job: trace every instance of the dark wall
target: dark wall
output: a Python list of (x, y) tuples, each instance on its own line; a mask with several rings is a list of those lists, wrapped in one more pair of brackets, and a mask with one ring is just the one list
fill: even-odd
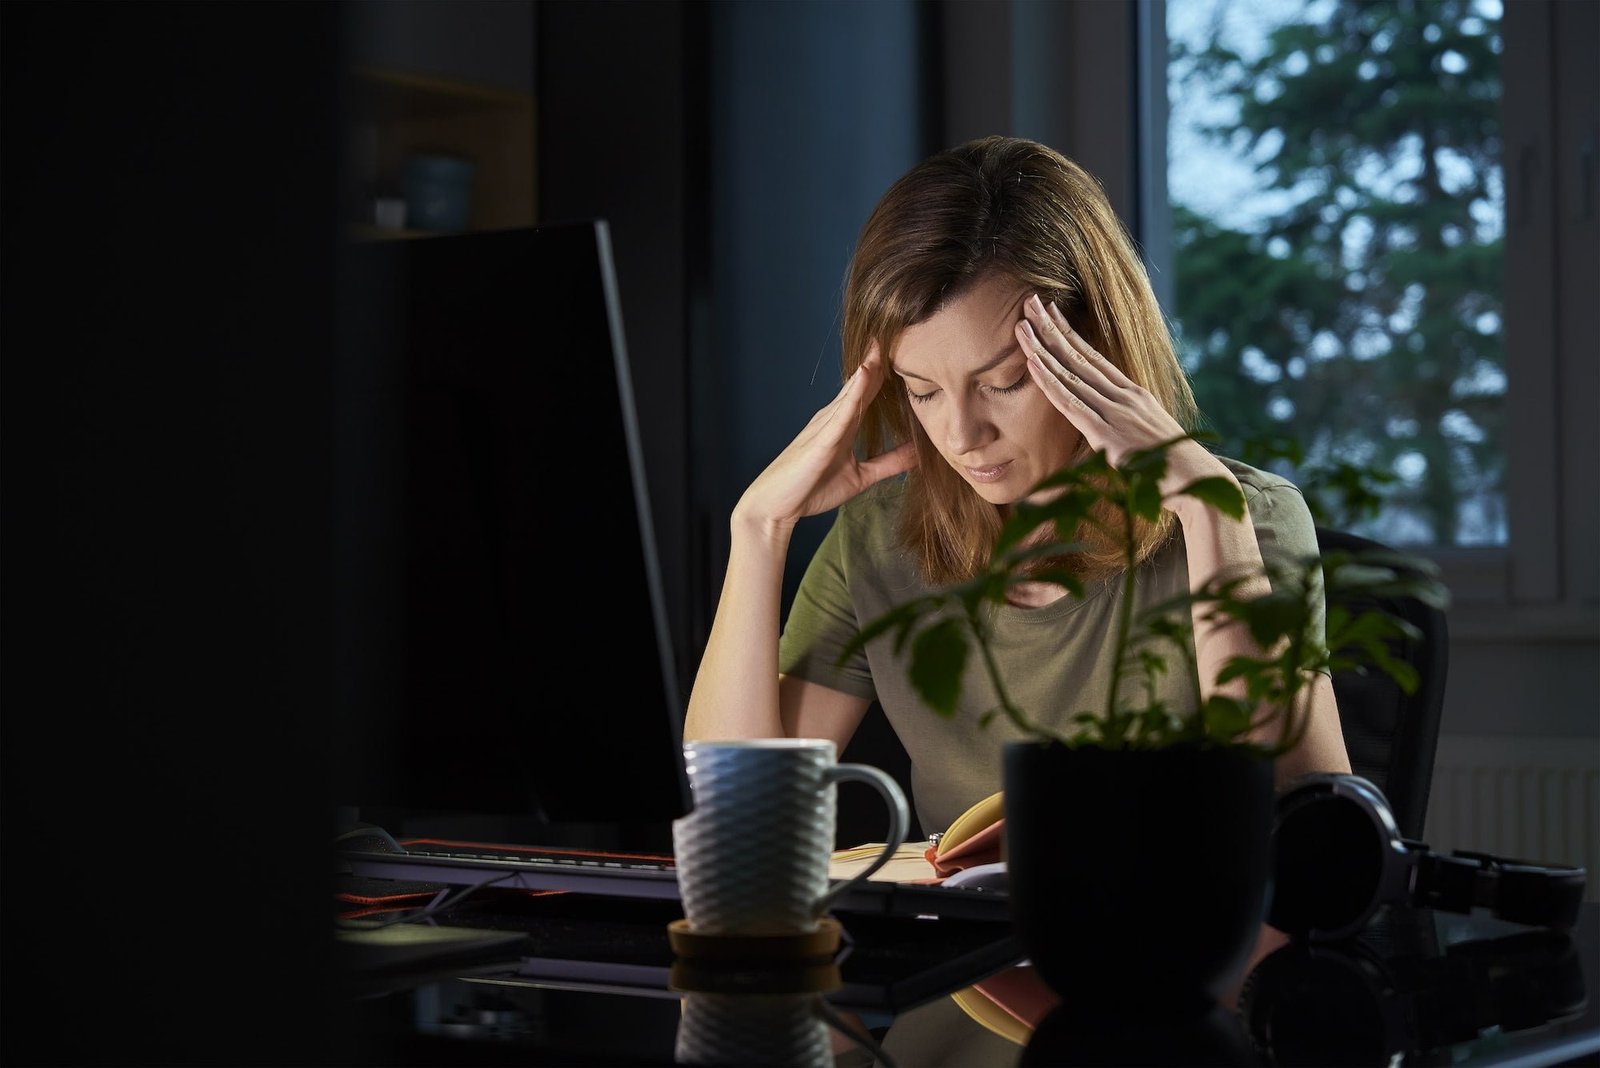
[[(709, 556), (720, 565), (727, 555), (728, 518), (742, 491), (834, 395), (841, 382), (840, 328), (844, 279), (859, 231), (882, 192), (907, 168), (940, 146), (935, 70), (939, 32), (934, 7), (905, 0), (865, 4), (779, 3), (713, 5), (711, 18), (710, 183), (713, 308), (706, 357), (694, 371), (704, 405), (720, 414), (695, 426), (697, 467), (706, 480), (700, 504), (712, 535)], [(886, 831), (881, 801), (869, 790), (849, 786), (840, 791), (838, 839), (844, 846), (883, 839)], [(886, 767), (909, 790), (905, 755), (883, 717), (873, 712), (864, 722), (844, 758)], [(832, 513), (803, 520), (794, 533), (785, 574), (782, 603), (786, 611), (810, 558), (832, 521)]]
[[(741, 491), (836, 390), (839, 374), (838, 312), (843, 276), (860, 226), (882, 189), (936, 143), (939, 111), (928, 86), (937, 47), (934, 5), (911, 3), (586, 3), (581, 0), (542, 0), (538, 6), (539, 212), (542, 219), (598, 215), (610, 219), (667, 587), (686, 698), (708, 632), (726, 561), (728, 517)], [(882, 837), (877, 798), (847, 793), (842, 800), (840, 840)], [(782, 597), (786, 606), (830, 517), (802, 523), (792, 549)], [(851, 758), (890, 764), (903, 759), (885, 726), (866, 727)]]
[(535, 0), (341, 0), (340, 6), (349, 26), (349, 59), (353, 64), (419, 72), (432, 76), (529, 93), (534, 91)]
[(705, 412), (697, 425), (690, 407), (690, 372), (696, 346), (704, 343), (692, 325), (704, 294), (705, 22), (705, 6), (662, 0), (541, 0), (537, 8), (538, 218), (545, 222), (597, 217), (609, 223), (669, 613), (669, 625), (676, 639), (684, 703), (696, 660), (692, 620), (704, 599), (705, 558), (694, 548), (697, 517), (691, 508), (697, 474), (690, 466), (690, 441), (696, 427), (716, 418)]
[(0, 750), (1, 1060), (14, 1064), (295, 1063), (327, 1059), (328, 804), (322, 734), (332, 710), (331, 442), (338, 98), (337, 5), (247, 4), (56, 5), (0, 4), (4, 152), (0, 199), (0, 452), (4, 542)]
[[(730, 513), (741, 491), (838, 389), (841, 284), (859, 228), (882, 190), (916, 160), (939, 145), (942, 99), (932, 89), (939, 44), (939, 7), (910, 0), (870, 4), (632, 2), (596, 4), (575, 0), (541, 0), (537, 8), (540, 218), (598, 215), (610, 219), (663, 561), (686, 702), (722, 581)], [(841, 796), (840, 841), (881, 839), (884, 822), (877, 796), (851, 789)], [(848, 755), (905, 774), (903, 754), (882, 720), (870, 718)], [(786, 607), (830, 516), (803, 522), (793, 543), (782, 595)]]

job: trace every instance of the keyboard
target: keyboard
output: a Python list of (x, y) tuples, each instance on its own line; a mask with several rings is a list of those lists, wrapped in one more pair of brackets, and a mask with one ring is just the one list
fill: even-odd
[[(401, 853), (359, 843), (339, 850), (345, 872), (356, 877), (463, 886), (479, 885), (534, 891), (563, 891), (612, 897), (678, 900), (678, 889), (672, 857), (659, 855), (426, 839), (402, 839)], [(834, 901), (834, 913), (1009, 921), (1009, 909), (1006, 893), (993, 888), (961, 887), (873, 880), (857, 884)]]

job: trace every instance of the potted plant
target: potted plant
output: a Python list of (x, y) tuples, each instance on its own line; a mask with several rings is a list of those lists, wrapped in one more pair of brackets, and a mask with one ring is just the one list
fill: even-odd
[[(1167, 450), (1181, 438), (1132, 454), (1115, 468), (1098, 452), (1035, 486), (1047, 503), (1019, 503), (1001, 527), (987, 566), (974, 578), (900, 605), (865, 625), (844, 656), (887, 634), (908, 662), (911, 683), (934, 714), (952, 716), (974, 652), (998, 700), (980, 722), (1005, 717), (1026, 735), (1004, 749), (1005, 844), (1013, 918), (1037, 973), (1060, 993), (1078, 999), (1122, 999), (1135, 986), (1144, 998), (1197, 999), (1216, 995), (1246, 958), (1265, 914), (1273, 808), (1273, 760), (1297, 745), (1305, 728), (1310, 673), (1361, 665), (1386, 672), (1409, 691), (1417, 682), (1409, 666), (1393, 657), (1389, 643), (1409, 636), (1409, 624), (1374, 610), (1352, 612), (1342, 605), (1360, 594), (1405, 594), (1442, 602), (1443, 591), (1430, 564), (1407, 557), (1310, 557), (1288, 572), (1269, 571), (1270, 593), (1257, 595), (1259, 574), (1219, 575), (1199, 589), (1134, 613), (1135, 520), (1155, 521), (1166, 503), (1159, 486), (1167, 468)], [(1069, 730), (1057, 730), (1014, 702), (989, 650), (987, 616), (1020, 583), (1050, 582), (1081, 598), (1085, 588), (1069, 564), (1080, 532), (1091, 527), (1123, 548), (1125, 564), (1110, 685), (1094, 706), (1072, 711)], [(1247, 626), (1261, 655), (1236, 657), (1223, 666), (1214, 682), (1234, 693), (1201, 692), (1191, 631), (1195, 619)], [(1202, 478), (1174, 492), (1201, 500), (1233, 520), (1248, 521), (1241, 488), (1227, 478)], [(1194, 714), (1182, 714), (1156, 696), (1155, 677), (1179, 669), (1194, 681)]]

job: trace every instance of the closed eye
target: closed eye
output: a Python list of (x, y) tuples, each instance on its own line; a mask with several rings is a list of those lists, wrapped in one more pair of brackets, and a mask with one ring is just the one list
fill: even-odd
[[(1029, 376), (1025, 367), (1022, 373), (1016, 381), (1006, 386), (996, 386), (980, 385), (979, 389), (987, 394), (995, 396), (1011, 394), (1023, 388)], [(908, 384), (906, 388), (907, 396), (915, 403), (925, 403), (933, 398), (939, 391), (935, 389), (925, 393), (916, 393)]]
[(1001, 395), (1010, 394), (1020, 390), (1029, 378), (1028, 372), (1025, 366), (1020, 377), (1010, 385), (1002, 387), (981, 386), (990, 395)]

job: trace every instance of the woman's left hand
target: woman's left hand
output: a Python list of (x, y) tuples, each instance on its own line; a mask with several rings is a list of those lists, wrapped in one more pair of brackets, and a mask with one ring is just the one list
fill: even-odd
[[(1025, 301), (1025, 318), (1014, 327), (1033, 379), (1053, 405), (1079, 430), (1092, 450), (1103, 450), (1113, 467), (1120, 466), (1130, 453), (1182, 437), (1187, 432), (1147, 389), (1133, 381), (1074, 331), (1053, 302), (1045, 306), (1036, 294)], [(1225, 466), (1198, 442), (1190, 438), (1168, 450), (1168, 470), (1160, 485), (1164, 497), (1199, 478), (1213, 476), (1232, 477)]]

